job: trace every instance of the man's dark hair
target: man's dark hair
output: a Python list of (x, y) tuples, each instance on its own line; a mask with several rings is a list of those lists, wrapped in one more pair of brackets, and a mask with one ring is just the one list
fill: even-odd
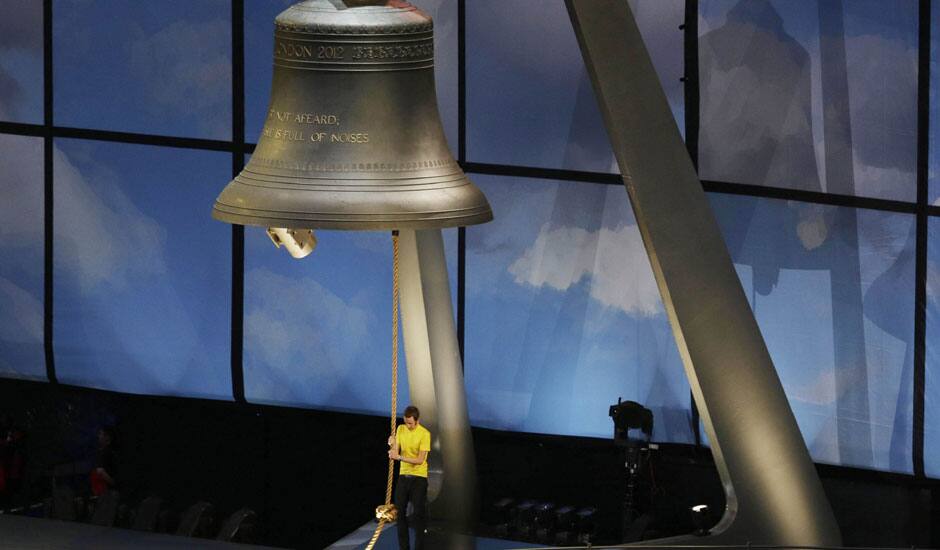
[(408, 405), (404, 410), (403, 417), (408, 418), (412, 418), (417, 421), (420, 417), (420, 413), (418, 408), (412, 405)]

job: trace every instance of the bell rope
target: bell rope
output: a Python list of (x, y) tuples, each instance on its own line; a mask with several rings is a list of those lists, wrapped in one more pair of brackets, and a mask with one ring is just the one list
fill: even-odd
[[(392, 231), (393, 255), (392, 321), (392, 374), (391, 397), (390, 433), (393, 438), (396, 434), (397, 406), (398, 366), (399, 334), (399, 238), (398, 231)], [(365, 550), (372, 550), (378, 539), (386, 523), (396, 522), (398, 512), (391, 502), (394, 471), (394, 460), (389, 457), (386, 492), (384, 504), (376, 508), (376, 517), (379, 521), (375, 531)]]

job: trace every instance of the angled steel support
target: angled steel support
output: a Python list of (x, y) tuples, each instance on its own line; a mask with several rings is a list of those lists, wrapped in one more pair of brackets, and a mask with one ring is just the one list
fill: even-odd
[(475, 458), (467, 408), (462, 368), (457, 339), (441, 230), (404, 230), (400, 231), (401, 311), (404, 343), (411, 400), (421, 411), (421, 421), (432, 433), (432, 451), (429, 456), (429, 498), (432, 516), (444, 520), (457, 530), (473, 527), (477, 508), (477, 484)]
[(840, 546), (840, 533), (818, 477), (707, 200), (685, 148), (630, 9), (626, 0), (565, 0), (663, 300), (724, 487), (727, 505), (721, 520), (708, 537), (695, 537), (695, 543)]

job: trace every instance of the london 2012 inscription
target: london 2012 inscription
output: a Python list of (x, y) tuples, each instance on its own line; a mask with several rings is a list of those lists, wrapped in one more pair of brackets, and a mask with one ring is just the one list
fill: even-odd
[[(334, 114), (314, 113), (307, 112), (299, 113), (270, 109), (268, 116), (268, 121), (263, 128), (263, 136), (272, 139), (291, 142), (302, 142), (344, 144), (365, 144), (370, 142), (370, 134), (362, 131), (340, 131), (340, 117)], [(294, 127), (277, 127), (277, 123), (290, 124)], [(322, 127), (335, 127), (327, 129)]]
[(428, 39), (412, 44), (404, 44), (391, 42), (359, 45), (334, 43), (316, 43), (312, 41), (302, 41), (283, 38), (277, 38), (275, 45), (275, 59), (287, 61), (308, 61), (312, 62), (331, 61), (359, 62), (378, 61), (411, 61), (429, 59), (433, 59), (434, 51), (433, 40)]

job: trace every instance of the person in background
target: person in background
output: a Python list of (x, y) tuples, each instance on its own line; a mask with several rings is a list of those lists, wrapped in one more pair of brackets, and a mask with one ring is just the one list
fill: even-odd
[(409, 550), (409, 523), (406, 515), (409, 502), (413, 505), (413, 527), (415, 531), (415, 550), (423, 549), (426, 521), (428, 474), (427, 458), (431, 448), (431, 433), (419, 423), (420, 412), (417, 407), (409, 405), (404, 412), (404, 424), (398, 426), (395, 435), (389, 438), (388, 443), (391, 447), (388, 453), (390, 459), (401, 461), (399, 476), (396, 486), (394, 503), (398, 512), (397, 529), (400, 550)]
[(90, 479), (91, 491), (94, 496), (100, 496), (109, 490), (115, 487), (115, 461), (113, 444), (114, 440), (114, 432), (112, 428), (108, 427), (101, 427), (97, 433), (97, 449), (95, 466), (90, 474)]

